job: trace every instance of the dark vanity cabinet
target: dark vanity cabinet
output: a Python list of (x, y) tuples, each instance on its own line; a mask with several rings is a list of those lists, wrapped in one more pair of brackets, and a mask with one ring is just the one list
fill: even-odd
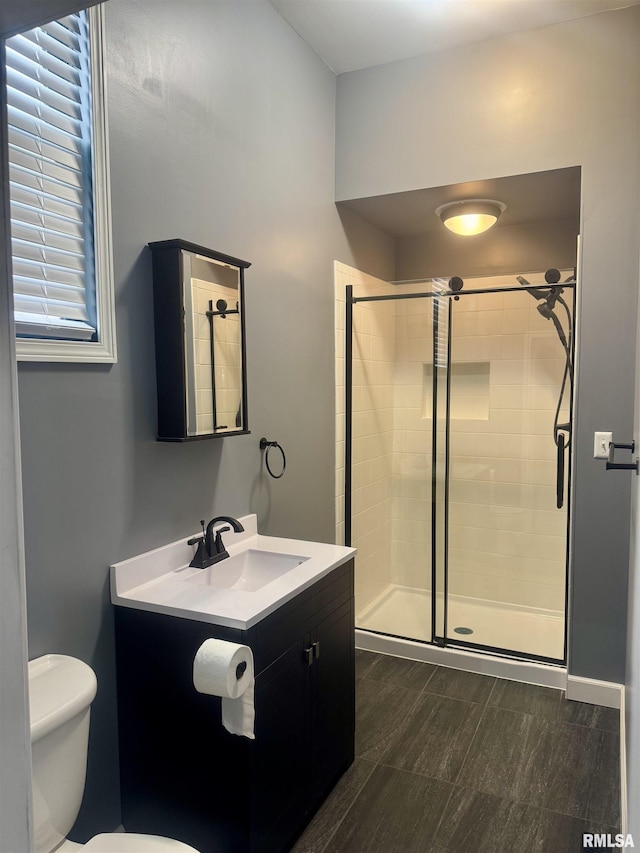
[[(355, 709), (353, 559), (333, 571), (248, 630), (224, 628), (207, 623), (116, 606), (116, 627), (122, 814), (126, 831), (165, 835), (189, 843), (202, 853), (273, 853), (289, 849), (326, 795), (354, 759)], [(200, 645), (210, 636), (246, 644), (253, 649), (255, 666), (255, 741), (228, 733), (221, 724), (221, 699), (196, 692), (192, 679), (193, 660)]]
[(178, 239), (150, 243), (152, 258), (158, 423), (157, 438), (161, 441), (186, 441), (248, 433), (244, 288), (244, 272), (251, 263)]

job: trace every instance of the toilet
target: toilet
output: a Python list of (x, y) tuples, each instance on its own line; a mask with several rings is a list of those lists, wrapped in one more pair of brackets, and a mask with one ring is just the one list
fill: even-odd
[(194, 848), (176, 840), (158, 836), (124, 833), (99, 834), (83, 845), (66, 839), (76, 819), (81, 805), (86, 775), (90, 706), (96, 694), (97, 682), (93, 670), (81, 661), (68, 656), (49, 654), (28, 663), (30, 719), (32, 751), (34, 820), (34, 853), (71, 853), (76, 850), (85, 853), (198, 853)]

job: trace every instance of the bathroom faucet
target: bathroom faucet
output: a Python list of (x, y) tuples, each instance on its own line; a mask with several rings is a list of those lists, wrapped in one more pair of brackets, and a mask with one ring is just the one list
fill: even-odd
[[(229, 556), (222, 541), (221, 534), (232, 529), (236, 532), (243, 532), (244, 528), (240, 522), (231, 516), (217, 516), (211, 520), (205, 528), (204, 520), (200, 520), (203, 531), (203, 536), (188, 540), (188, 544), (198, 544), (198, 548), (194, 557), (189, 566), (196, 568), (206, 568), (224, 559)], [(227, 526), (221, 527), (216, 530), (214, 539), (214, 527), (221, 523), (227, 523)]]

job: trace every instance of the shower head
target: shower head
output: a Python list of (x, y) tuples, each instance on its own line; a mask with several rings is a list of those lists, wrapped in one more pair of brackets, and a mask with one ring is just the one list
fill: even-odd
[(550, 310), (554, 310), (557, 300), (561, 298), (562, 288), (553, 288), (550, 292), (545, 302), (549, 309)]
[[(550, 312), (553, 312), (557, 301), (563, 292), (562, 286), (553, 286), (547, 295), (543, 304), (538, 307), (539, 312), (548, 319), (551, 319)], [(545, 271), (545, 281), (551, 285), (559, 285), (561, 275), (558, 269), (552, 268)]]
[(547, 319), (552, 319), (552, 317), (556, 303), (559, 298), (562, 303), (561, 295), (564, 290), (560, 287), (552, 287), (543, 302), (537, 306), (537, 309), (541, 315)]
[(549, 300), (544, 300), (546, 301), (541, 302), (537, 307), (538, 312), (546, 319), (552, 319), (553, 310), (553, 306), (549, 304)]
[[(549, 310), (553, 310), (555, 303), (563, 289), (553, 287), (550, 291), (542, 288), (531, 286), (530, 282), (522, 276), (516, 276), (516, 279), (520, 285), (527, 288), (532, 297), (537, 300), (545, 300)], [(545, 273), (545, 280), (548, 285), (557, 285), (561, 277), (560, 271), (554, 268), (550, 268)], [(547, 312), (547, 308), (541, 305), (537, 307), (541, 314), (549, 319)]]
[(449, 287), (452, 292), (460, 291), (463, 287), (464, 283), (462, 278), (458, 276), (453, 276), (449, 281)]
[(218, 299), (216, 303), (216, 309), (221, 312), (225, 312), (227, 309), (227, 301), (223, 299)]
[(559, 294), (555, 293), (550, 293), (548, 298), (537, 306), (537, 310), (544, 318), (553, 322), (560, 341), (567, 353), (569, 347), (567, 339), (561, 324), (553, 309)]
[(527, 288), (528, 291), (533, 298), (539, 300), (546, 299), (548, 295), (547, 290), (542, 290), (536, 287), (531, 286), (529, 282), (525, 278), (521, 276), (517, 276), (516, 279), (520, 285)]

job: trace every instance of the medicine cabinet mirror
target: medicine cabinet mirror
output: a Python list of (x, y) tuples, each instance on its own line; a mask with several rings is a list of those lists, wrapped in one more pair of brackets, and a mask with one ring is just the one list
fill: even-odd
[(152, 252), (158, 408), (158, 440), (183, 441), (248, 433), (244, 306), (244, 271), (251, 263), (178, 239), (149, 243)]

